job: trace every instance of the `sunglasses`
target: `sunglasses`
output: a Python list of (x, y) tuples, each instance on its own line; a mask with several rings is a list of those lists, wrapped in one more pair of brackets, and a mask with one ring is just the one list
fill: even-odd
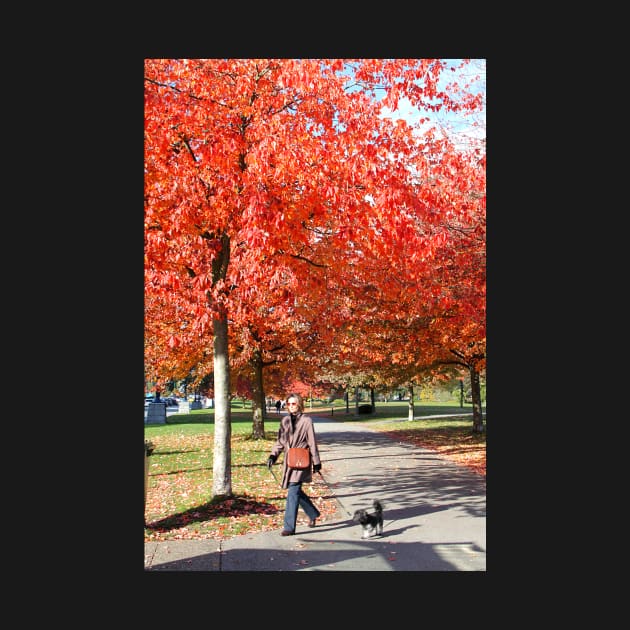
[(298, 403), (296, 402), (287, 402), (287, 405), (298, 405)]

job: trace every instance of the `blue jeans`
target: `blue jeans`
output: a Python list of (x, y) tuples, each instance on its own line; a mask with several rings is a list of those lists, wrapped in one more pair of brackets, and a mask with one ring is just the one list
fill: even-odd
[(301, 489), (302, 482), (290, 482), (287, 494), (284, 521), (284, 530), (294, 532), (297, 520), (298, 506), (302, 508), (310, 520), (320, 517), (320, 513), (311, 500)]

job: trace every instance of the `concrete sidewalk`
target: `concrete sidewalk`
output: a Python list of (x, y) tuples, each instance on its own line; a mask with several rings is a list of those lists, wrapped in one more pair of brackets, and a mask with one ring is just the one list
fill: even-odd
[[(248, 534), (227, 540), (145, 542), (145, 571), (486, 571), (486, 478), (440, 458), (431, 451), (396, 441), (357, 422), (341, 422), (333, 418), (311, 414), (314, 420), (322, 462), (322, 475), (338, 502), (337, 514), (311, 529), (299, 523), (303, 515), (299, 511), (296, 535), (282, 538), (279, 531)], [(384, 503), (384, 530), (382, 536), (361, 540), (361, 526), (351, 520), (354, 511), (362, 507), (371, 511), (375, 497)]]

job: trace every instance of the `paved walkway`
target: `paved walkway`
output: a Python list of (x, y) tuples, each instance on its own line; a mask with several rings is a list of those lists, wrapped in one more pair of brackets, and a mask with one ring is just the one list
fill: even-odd
[[(337, 514), (311, 529), (299, 524), (303, 514), (299, 511), (296, 535), (282, 538), (277, 531), (248, 534), (227, 540), (145, 542), (145, 571), (486, 571), (486, 478), (442, 459), (431, 451), (396, 441), (361, 424), (337, 421), (334, 417), (311, 414), (314, 419), (322, 463), (322, 474), (338, 503)], [(354, 510), (361, 508), (370, 509), (374, 497), (384, 503), (384, 531), (382, 536), (361, 540), (361, 527), (352, 521)]]

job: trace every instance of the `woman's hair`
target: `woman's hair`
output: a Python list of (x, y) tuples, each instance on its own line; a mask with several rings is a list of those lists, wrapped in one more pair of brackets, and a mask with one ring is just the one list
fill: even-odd
[(286, 400), (287, 402), (292, 398), (296, 399), (297, 403), (298, 403), (297, 408), (298, 411), (302, 413), (304, 410), (304, 403), (303, 399), (301, 395), (296, 393), (292, 393), (287, 396)]

